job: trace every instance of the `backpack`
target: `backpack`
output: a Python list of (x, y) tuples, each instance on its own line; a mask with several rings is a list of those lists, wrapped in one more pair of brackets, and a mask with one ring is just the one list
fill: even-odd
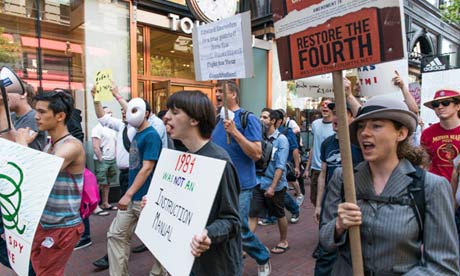
[[(273, 137), (268, 138), (265, 133), (264, 131), (263, 131), (261, 143), (262, 150), (262, 154), (260, 159), (255, 162), (256, 170), (256, 174), (259, 176), (264, 175), (265, 172), (268, 166), (271, 159), (273, 148), (273, 141), (277, 138)], [(279, 132), (278, 137), (280, 134)]]
[[(100, 200), (99, 190), (96, 177), (89, 169), (85, 168), (84, 172), (83, 181), (83, 187), (81, 193), (80, 216), (84, 219), (88, 218), (97, 207)], [(76, 187), (79, 191), (77, 184), (73, 175), (68, 172), (67, 173), (72, 179)]]
[[(415, 166), (416, 171), (408, 175), (414, 180), (407, 186), (407, 194), (399, 197), (372, 196), (366, 195), (357, 194), (357, 200), (373, 201), (373, 202), (390, 204), (407, 205), (411, 206), (415, 214), (419, 228), (419, 240), (423, 241), (423, 235), (425, 215), (425, 188), (424, 183), (425, 175), (425, 171), (417, 166)], [(343, 185), (342, 188), (343, 191)]]
[[(239, 116), (242, 128), (245, 129), (246, 129), (249, 115), (253, 113), (252, 112), (245, 110), (244, 110), (239, 113)], [(218, 123), (221, 117), (219, 112), (216, 117), (216, 124)]]

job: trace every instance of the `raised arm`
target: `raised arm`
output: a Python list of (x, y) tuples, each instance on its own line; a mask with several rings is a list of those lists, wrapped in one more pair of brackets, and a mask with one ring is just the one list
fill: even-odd
[(395, 77), (392, 79), (393, 83), (401, 89), (404, 99), (405, 102), (409, 109), (417, 115), (418, 115), (419, 111), (419, 109), (417, 104), (414, 98), (410, 92), (409, 92), (408, 88), (404, 83), (404, 82), (397, 71), (395, 69)]

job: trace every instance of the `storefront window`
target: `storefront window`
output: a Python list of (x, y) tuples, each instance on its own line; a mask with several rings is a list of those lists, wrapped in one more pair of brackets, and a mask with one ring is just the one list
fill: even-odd
[(449, 63), (451, 67), (456, 67), (457, 65), (457, 46), (452, 42), (446, 39), (442, 39), (442, 43), (441, 52), (442, 55), (449, 55)]
[(190, 36), (173, 32), (169, 32), (156, 29), (151, 29), (150, 34), (150, 43), (151, 47), (150, 54), (150, 59), (151, 75), (154, 76), (195, 80), (193, 57), (193, 50), (192, 39)]
[(83, 109), (87, 106), (93, 106), (84, 101), (92, 101), (91, 96), (87, 97), (95, 81), (96, 72), (100, 70), (110, 70), (113, 76), (113, 80), (123, 95), (128, 98), (131, 92), (130, 87), (130, 70), (129, 9), (130, 1), (126, 0), (96, 1), (72, 0), (24, 0), (18, 1), (0, 0), (0, 66), (7, 66), (11, 68), (26, 82), (31, 84), (38, 91), (47, 91), (57, 88), (70, 89), (75, 97), (77, 108), (82, 109), (85, 122), (91, 127), (96, 121), (93, 109), (89, 112)]
[(144, 74), (144, 41), (143, 28), (141, 27), (137, 27), (137, 40), (136, 38), (137, 44), (137, 60), (138, 74)]

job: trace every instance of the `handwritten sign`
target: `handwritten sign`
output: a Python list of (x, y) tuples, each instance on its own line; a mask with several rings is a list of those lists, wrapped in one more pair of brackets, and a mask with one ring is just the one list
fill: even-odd
[(58, 157), (34, 150), (0, 138), (0, 203), (5, 231), (5, 237), (7, 245), (9, 262), (14, 270), (18, 275), (28, 275), (30, 254), (35, 232), (39, 222), (50, 193), (64, 159)]
[(299, 79), (295, 81), (296, 87), (297, 97), (334, 97), (333, 90), (332, 74), (325, 74), (321, 75)]
[(225, 166), (225, 161), (197, 155), (167, 149), (163, 149), (156, 167), (147, 196), (147, 204), (141, 213), (137, 227), (135, 232), (148, 248), (169, 272), (172, 276), (189, 275), (194, 261), (191, 251), (190, 243), (194, 235), (201, 234), (206, 224)]
[(427, 73), (422, 73), (422, 77), (421, 104), (421, 116), (424, 122), (426, 127), (433, 123), (440, 122), (433, 110), (424, 106), (423, 103), (433, 100), (434, 95), (437, 90), (444, 89), (448, 89), (456, 91), (460, 91), (460, 69), (451, 69), (453, 70), (438, 71)]
[(363, 66), (358, 68), (358, 81), (360, 84), (360, 92), (362, 96), (372, 96), (384, 94), (390, 94), (394, 93), (399, 95), (403, 95), (399, 87), (393, 84), (392, 80), (395, 76), (395, 70), (398, 72), (405, 85), (408, 86), (409, 81), (408, 68), (408, 61), (405, 59), (377, 64), (372, 64), (367, 66)]
[(250, 13), (246, 12), (222, 20), (194, 27), (192, 32), (195, 70), (196, 80), (202, 81), (209, 80), (219, 80), (254, 77), (253, 63), (251, 27)]
[(363, 66), (403, 58), (405, 53), (401, 4), (400, 0), (377, 1), (373, 0), (355, 0), (351, 1), (333, 0), (315, 1), (299, 0), (294, 2), (290, 0), (271, 1), (273, 14), (275, 31), (281, 76), (282, 80), (294, 79)]
[(111, 69), (107, 69), (105, 70), (101, 70), (96, 72), (95, 81), (96, 90), (95, 101), (110, 101), (113, 99), (112, 90), (112, 71)]

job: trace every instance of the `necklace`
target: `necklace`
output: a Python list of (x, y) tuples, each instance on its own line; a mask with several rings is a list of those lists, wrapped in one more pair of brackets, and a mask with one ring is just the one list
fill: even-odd
[(51, 144), (52, 149), (55, 145), (56, 144), (60, 141), (67, 137), (71, 135), (72, 134), (68, 133), (67, 134), (61, 137), (55, 141), (51, 143)]

